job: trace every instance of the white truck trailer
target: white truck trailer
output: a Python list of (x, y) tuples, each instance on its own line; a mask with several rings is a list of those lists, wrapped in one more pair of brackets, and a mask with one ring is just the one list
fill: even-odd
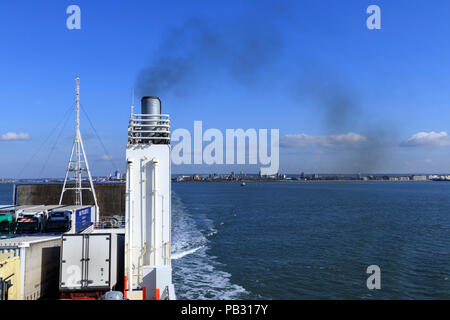
[(81, 294), (85, 297), (91, 296), (98, 297), (108, 291), (117, 289), (122, 287), (124, 256), (124, 232), (120, 233), (97, 233), (75, 234), (64, 234), (62, 237), (59, 289), (63, 298), (72, 298)]

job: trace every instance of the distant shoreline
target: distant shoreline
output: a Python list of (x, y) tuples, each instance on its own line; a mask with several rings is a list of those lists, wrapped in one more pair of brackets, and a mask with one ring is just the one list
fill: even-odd
[(243, 179), (238, 180), (182, 180), (180, 181), (172, 180), (172, 182), (179, 183), (210, 183), (208, 182), (214, 183), (221, 182), (236, 183), (240, 183), (244, 182), (248, 183), (257, 182), (267, 182), (269, 183), (274, 182), (297, 183), (304, 183), (327, 182), (445, 182), (447, 181), (425, 180), (367, 180), (356, 180), (346, 179), (338, 180), (334, 179), (326, 180), (328, 179), (310, 180), (278, 180), (274, 179), (270, 180), (261, 180)]
[[(405, 180), (371, 179), (364, 180), (362, 179), (309, 179), (305, 180), (293, 179), (250, 179), (240, 178), (232, 180), (224, 179), (204, 179), (196, 180), (192, 179), (178, 180), (176, 178), (172, 178), (172, 182), (178, 183), (197, 182), (201, 183), (205, 183), (212, 182), (210, 183), (225, 182), (235, 183), (250, 182), (248, 183), (257, 182), (266, 182), (270, 183), (273, 182), (300, 183), (323, 182), (450, 182), (450, 180), (433, 180), (429, 179), (423, 180), (411, 180), (413, 179)], [(64, 182), (40, 182), (32, 181), (34, 182), (14, 181), (0, 181), (0, 184), (55, 184), (61, 184)], [(118, 182), (108, 182), (113, 184), (116, 183), (125, 183), (125, 181)], [(94, 182), (94, 184), (105, 184), (105, 182)]]

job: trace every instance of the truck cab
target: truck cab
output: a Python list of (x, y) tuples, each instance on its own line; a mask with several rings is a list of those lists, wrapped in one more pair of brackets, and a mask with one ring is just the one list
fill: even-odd
[(92, 219), (96, 211), (96, 207), (88, 205), (86, 206), (79, 206), (74, 205), (70, 206), (62, 206), (54, 208), (49, 209), (49, 207), (45, 207), (48, 209), (46, 218), (45, 231), (49, 233), (51, 232), (53, 233), (57, 232), (75, 234), (83, 231), (87, 228), (91, 226), (93, 223)]
[(14, 231), (16, 226), (16, 222), (18, 214), (24, 210), (31, 207), (32, 206), (18, 206), (10, 205), (8, 206), (1, 206), (0, 209), (0, 236), (5, 236), (10, 235), (15, 232)]
[(15, 225), (15, 215), (13, 214), (8, 214), (0, 213), (0, 235), (10, 235), (13, 233)]
[(47, 218), (46, 227), (46, 232), (65, 232), (63, 233), (70, 231), (72, 227), (72, 212), (69, 210), (65, 210), (62, 209), (58, 210), (54, 210), (50, 212), (49, 213)]
[(19, 213), (16, 224), (15, 232), (19, 234), (28, 233), (40, 233), (44, 231), (45, 219), (45, 211), (25, 211), (20, 213)]
[(0, 211), (0, 235), (10, 235), (14, 232), (15, 222), (16, 218), (14, 208), (10, 209), (11, 208), (1, 208)]
[(10, 235), (14, 230), (14, 224), (16, 220), (15, 217), (14, 212), (12, 212), (11, 208), (15, 208), (11, 206), (1, 206), (0, 209), (0, 236), (6, 235)]

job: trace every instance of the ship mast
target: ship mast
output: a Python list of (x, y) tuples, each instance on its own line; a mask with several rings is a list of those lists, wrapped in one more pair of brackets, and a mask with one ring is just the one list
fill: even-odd
[[(83, 203), (82, 190), (88, 190), (92, 193), (96, 208), (98, 208), (96, 195), (84, 147), (80, 130), (80, 122), (79, 111), (80, 107), (79, 88), (79, 76), (76, 79), (76, 129), (74, 141), (70, 158), (61, 195), (59, 204), (62, 204), (64, 193), (69, 190), (73, 190), (75, 193), (75, 205), (82, 207)], [(84, 188), (82, 184), (83, 180), (83, 172), (87, 173), (89, 181), (89, 186)], [(73, 186), (67, 187), (67, 182), (73, 182)], [(96, 223), (97, 221), (97, 214), (96, 216)]]

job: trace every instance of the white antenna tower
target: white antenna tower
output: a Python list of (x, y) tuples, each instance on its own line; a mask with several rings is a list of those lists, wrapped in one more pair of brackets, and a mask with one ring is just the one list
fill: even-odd
[[(94, 187), (93, 182), (85, 152), (80, 130), (79, 103), (79, 76), (76, 79), (76, 131), (72, 150), (61, 195), (59, 204), (62, 204), (64, 193), (69, 190), (75, 190), (75, 205), (79, 206), (83, 205), (82, 191), (87, 190), (91, 191), (98, 211), (97, 200)], [(86, 172), (90, 183), (90, 187), (83, 187), (82, 182), (82, 176), (83, 172)], [(74, 182), (74, 187), (67, 187), (67, 182), (69, 181)], [(70, 173), (72, 173), (74, 177), (69, 178)], [(97, 213), (95, 219), (97, 223)]]

